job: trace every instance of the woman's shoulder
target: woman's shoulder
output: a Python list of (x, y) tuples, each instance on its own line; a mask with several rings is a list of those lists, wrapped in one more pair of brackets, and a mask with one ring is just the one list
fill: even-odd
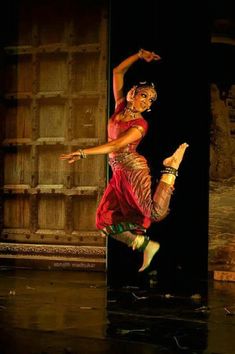
[(140, 125), (147, 128), (148, 126), (148, 122), (142, 117), (135, 119), (131, 121), (133, 125)]

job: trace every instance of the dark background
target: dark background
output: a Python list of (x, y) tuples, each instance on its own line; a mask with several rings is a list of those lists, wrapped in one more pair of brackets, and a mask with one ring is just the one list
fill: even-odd
[(170, 215), (160, 223), (152, 225), (148, 233), (151, 237), (161, 243), (160, 251), (153, 261), (149, 270), (141, 274), (136, 273), (142, 261), (142, 255), (129, 249), (115, 241), (109, 240), (108, 266), (109, 282), (113, 284), (129, 284), (133, 285), (145, 283), (149, 278), (149, 272), (157, 269), (157, 281), (174, 288), (180, 284), (191, 290), (191, 284), (196, 291), (199, 282), (207, 279), (208, 237), (208, 180), (209, 158), (209, 69), (210, 17), (208, 3), (201, 1), (180, 2), (166, 1), (146, 1), (138, 4), (121, 0), (117, 2), (110, 1), (110, 115), (113, 111), (114, 105), (112, 93), (112, 68), (125, 58), (143, 48), (156, 52), (162, 57), (162, 61), (150, 63), (139, 61), (132, 66), (126, 75), (126, 91), (134, 84), (146, 80), (153, 81), (156, 85), (158, 92), (158, 99), (151, 111), (146, 116), (150, 126), (149, 132), (138, 150), (147, 157), (153, 178), (153, 183), (159, 178), (163, 159), (171, 154), (180, 143), (187, 142), (189, 146), (179, 172), (179, 176), (176, 181), (174, 194), (172, 199)]

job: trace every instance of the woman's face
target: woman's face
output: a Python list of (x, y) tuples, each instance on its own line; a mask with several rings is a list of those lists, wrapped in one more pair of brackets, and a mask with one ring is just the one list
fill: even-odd
[(132, 102), (133, 106), (133, 109), (140, 112), (143, 112), (149, 109), (154, 101), (156, 100), (156, 92), (154, 89), (146, 87), (147, 88), (142, 88), (138, 90), (137, 91), (134, 97)]

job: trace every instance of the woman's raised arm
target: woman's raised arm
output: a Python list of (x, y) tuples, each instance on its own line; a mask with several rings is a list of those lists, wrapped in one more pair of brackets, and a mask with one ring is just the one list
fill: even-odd
[(141, 48), (138, 52), (130, 56), (124, 60), (117, 66), (113, 69), (113, 92), (116, 104), (117, 105), (123, 97), (124, 76), (127, 71), (130, 67), (133, 64), (140, 59), (142, 59), (146, 61), (146, 62), (150, 62), (153, 60), (160, 60), (161, 58), (160, 56), (153, 52), (148, 51)]

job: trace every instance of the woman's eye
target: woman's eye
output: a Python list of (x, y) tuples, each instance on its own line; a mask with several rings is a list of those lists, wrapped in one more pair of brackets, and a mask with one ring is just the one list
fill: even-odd
[(143, 93), (140, 95), (145, 98), (147, 97), (147, 95)]

